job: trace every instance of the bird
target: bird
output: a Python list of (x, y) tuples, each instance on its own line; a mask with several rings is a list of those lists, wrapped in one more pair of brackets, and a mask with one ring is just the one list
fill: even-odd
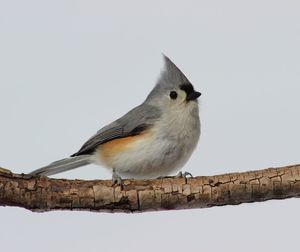
[(198, 99), (202, 93), (195, 90), (194, 87), (181, 70), (172, 62), (170, 58), (163, 54), (164, 66), (154, 87), (146, 98), (143, 103), (131, 110), (123, 116), (97, 131), (96, 134), (87, 140), (78, 151), (69, 157), (53, 162), (48, 165), (33, 171), (29, 174), (37, 176), (48, 176), (63, 172), (93, 163), (109, 169), (112, 173), (112, 181), (116, 184), (120, 184), (124, 178), (143, 179), (152, 179), (160, 177), (166, 177), (179, 171), (189, 159), (197, 145), (200, 137), (200, 121)]

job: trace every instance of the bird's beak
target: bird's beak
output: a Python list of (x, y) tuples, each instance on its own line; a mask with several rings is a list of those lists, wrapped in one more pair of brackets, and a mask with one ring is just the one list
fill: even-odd
[(186, 98), (187, 101), (195, 100), (202, 95), (201, 94), (201, 93), (196, 91), (192, 91), (194, 92), (189, 93)]

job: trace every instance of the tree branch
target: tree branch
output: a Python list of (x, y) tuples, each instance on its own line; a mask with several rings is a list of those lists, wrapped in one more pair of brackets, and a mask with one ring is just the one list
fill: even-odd
[(300, 196), (300, 165), (293, 165), (284, 167), (245, 172), (203, 177), (187, 178), (169, 178), (150, 180), (124, 180), (123, 189), (119, 186), (113, 186), (110, 180), (93, 180), (89, 181), (83, 180), (52, 179), (47, 177), (39, 177), (23, 174), (14, 174), (8, 170), (0, 168), (0, 206), (19, 206), (34, 211), (41, 212), (55, 210), (80, 210), (104, 212), (139, 212), (161, 210), (203, 208), (226, 205), (235, 205), (243, 203), (266, 201), (272, 199), (282, 199)]

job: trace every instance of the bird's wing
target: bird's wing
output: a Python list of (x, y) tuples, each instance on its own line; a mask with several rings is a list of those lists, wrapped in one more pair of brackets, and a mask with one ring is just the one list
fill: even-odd
[(84, 144), (79, 151), (73, 154), (72, 156), (77, 156), (87, 154), (92, 154), (96, 149), (100, 145), (114, 139), (137, 135), (142, 133), (145, 130), (150, 128), (157, 121), (161, 114), (158, 108), (144, 103), (130, 111), (122, 117), (101, 129)]

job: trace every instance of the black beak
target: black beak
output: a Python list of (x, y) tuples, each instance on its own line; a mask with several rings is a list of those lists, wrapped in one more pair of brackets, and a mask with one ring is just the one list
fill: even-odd
[(187, 101), (195, 100), (202, 95), (201, 94), (201, 93), (196, 91), (192, 91), (194, 92), (189, 93), (186, 98)]

